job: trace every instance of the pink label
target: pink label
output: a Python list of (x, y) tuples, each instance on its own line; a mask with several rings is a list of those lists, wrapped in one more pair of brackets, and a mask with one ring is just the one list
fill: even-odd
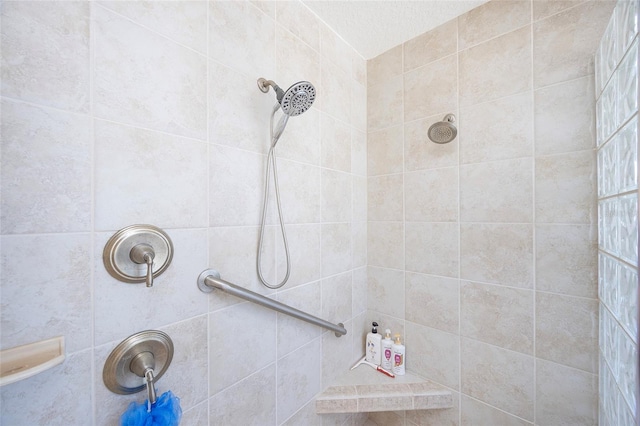
[(386, 359), (389, 360), (391, 359), (391, 350), (389, 349), (385, 349), (385, 350), (384, 354)]
[(395, 366), (401, 366), (403, 363), (403, 358), (401, 354), (395, 354), (394, 358), (394, 362)]

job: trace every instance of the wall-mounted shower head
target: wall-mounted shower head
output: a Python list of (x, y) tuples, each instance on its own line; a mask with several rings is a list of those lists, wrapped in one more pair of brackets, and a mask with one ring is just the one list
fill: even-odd
[(289, 116), (296, 116), (301, 114), (308, 110), (314, 102), (316, 94), (315, 87), (309, 82), (305, 81), (301, 81), (294, 84), (284, 92), (275, 82), (260, 77), (257, 82), (258, 86), (263, 93), (267, 93), (271, 85), (274, 89), (278, 100), (284, 113)]
[(457, 133), (457, 128), (451, 123), (455, 123), (455, 116), (452, 114), (447, 114), (442, 121), (434, 123), (428, 130), (428, 137), (434, 142), (440, 144), (445, 144), (452, 141), (456, 137)]

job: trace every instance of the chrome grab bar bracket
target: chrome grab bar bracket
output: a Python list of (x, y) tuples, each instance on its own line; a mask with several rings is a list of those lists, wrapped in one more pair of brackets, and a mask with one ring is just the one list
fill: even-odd
[(217, 279), (220, 279), (220, 274), (217, 270), (213, 269), (205, 269), (199, 276), (197, 281), (198, 287), (202, 292), (209, 293), (214, 291), (216, 288), (209, 286), (205, 283), (205, 279), (210, 276)]

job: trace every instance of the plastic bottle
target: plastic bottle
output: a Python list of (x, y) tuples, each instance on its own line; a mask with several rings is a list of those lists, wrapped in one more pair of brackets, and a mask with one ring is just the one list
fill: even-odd
[(385, 337), (381, 341), (381, 367), (388, 371), (392, 371), (392, 364), (393, 366), (392, 357), (392, 348), (393, 342), (391, 338), (391, 333), (390, 329), (385, 329)]
[(378, 325), (375, 321), (372, 324), (372, 331), (368, 333), (366, 339), (365, 356), (365, 360), (380, 366), (381, 360), (381, 335), (377, 333), (377, 329)]
[(395, 341), (392, 347), (392, 351), (393, 363), (392, 370), (394, 374), (399, 375), (405, 375), (405, 346), (401, 342), (401, 336), (398, 334), (394, 335)]

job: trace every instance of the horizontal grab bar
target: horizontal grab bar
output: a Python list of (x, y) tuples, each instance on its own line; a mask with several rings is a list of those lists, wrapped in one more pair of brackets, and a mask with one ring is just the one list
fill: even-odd
[(198, 286), (202, 292), (211, 292), (215, 289), (219, 290), (279, 312), (335, 332), (336, 337), (340, 337), (348, 333), (342, 323), (334, 324), (264, 296), (221, 279), (219, 274), (216, 270), (208, 269), (201, 273), (198, 279)]

